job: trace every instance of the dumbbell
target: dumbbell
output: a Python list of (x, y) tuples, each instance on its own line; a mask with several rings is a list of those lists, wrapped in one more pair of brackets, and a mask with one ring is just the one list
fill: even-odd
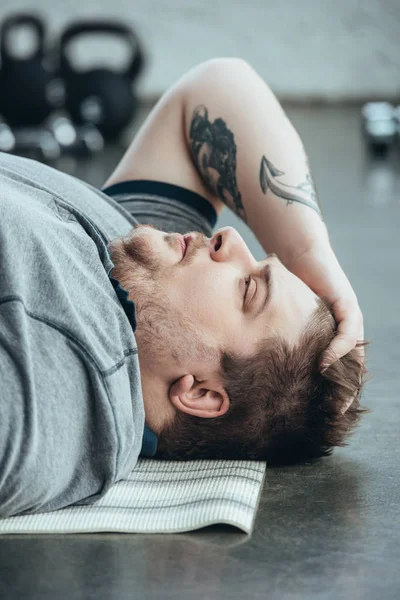
[(396, 121), (394, 106), (387, 102), (371, 102), (366, 104), (362, 108), (362, 123), (363, 133), (368, 146), (373, 153), (378, 154), (386, 154), (395, 141), (398, 130), (398, 125)]
[(0, 121), (0, 151), (7, 152), (36, 159), (42, 162), (50, 163), (58, 159), (61, 154), (61, 149), (60, 145), (51, 132), (42, 127), (22, 127), (11, 129), (7, 123)]
[(54, 162), (62, 155), (67, 154), (78, 156), (89, 156), (103, 149), (104, 145), (104, 140), (96, 128), (90, 125), (75, 127), (67, 117), (59, 115), (50, 117), (42, 127), (29, 127), (11, 129), (4, 121), (0, 122), (0, 151), (29, 156), (43, 162)]
[(59, 145), (63, 154), (70, 154), (78, 156), (89, 156), (100, 151), (104, 148), (104, 138), (96, 127), (90, 124), (86, 124), (79, 126), (75, 126), (68, 117), (62, 114), (55, 114), (48, 119), (46, 125), (47, 129), (52, 133)]
[(16, 142), (15, 137), (9, 125), (2, 120), (0, 120), (0, 152), (13, 152), (15, 148)]
[[(133, 30), (118, 22), (84, 21), (69, 25), (61, 35), (59, 46), (59, 74), (65, 84), (65, 107), (74, 124), (78, 126), (88, 124), (95, 125), (105, 140), (109, 141), (116, 140), (132, 119), (137, 109), (138, 101), (133, 90), (133, 83), (143, 67), (144, 59), (138, 37)], [(130, 49), (130, 60), (127, 69), (116, 70), (100, 67), (78, 72), (72, 65), (67, 56), (70, 45), (83, 35), (100, 35), (109, 34), (128, 41)]]
[(398, 105), (398, 106), (394, 108), (394, 117), (396, 125), (397, 139), (398, 142), (400, 142), (400, 105)]
[[(11, 15), (2, 22), (0, 33), (0, 55), (1, 59), (0, 80), (0, 112), (10, 127), (31, 127), (40, 126), (56, 106), (60, 106), (63, 102), (63, 83), (57, 78), (54, 67), (51, 66), (45, 51), (45, 25), (42, 19), (37, 15), (21, 13)], [(36, 37), (36, 46), (30, 56), (26, 57), (17, 56), (12, 47), (16, 31), (22, 26), (28, 27)]]

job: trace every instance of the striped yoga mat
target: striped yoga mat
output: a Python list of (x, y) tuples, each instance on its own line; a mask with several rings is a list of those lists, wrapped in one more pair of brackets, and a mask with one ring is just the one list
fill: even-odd
[(267, 463), (254, 461), (201, 460), (197, 461), (163, 461), (141, 457), (129, 477), (116, 483), (102, 498), (92, 505), (80, 506), (74, 505), (52, 512), (22, 515), (0, 519), (0, 533), (32, 533), (36, 534), (99, 532), (153, 533), (173, 533), (189, 531), (220, 523), (232, 525), (251, 535), (260, 498)]

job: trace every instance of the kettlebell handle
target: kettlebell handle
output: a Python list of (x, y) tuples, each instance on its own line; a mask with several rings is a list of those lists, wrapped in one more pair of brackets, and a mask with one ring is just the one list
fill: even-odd
[(28, 25), (35, 29), (38, 36), (38, 44), (36, 52), (28, 58), (31, 60), (41, 60), (44, 56), (44, 48), (45, 26), (43, 20), (37, 15), (25, 13), (16, 13), (18, 14), (13, 14), (6, 18), (2, 23), (0, 31), (1, 40), (0, 43), (0, 53), (3, 67), (6, 67), (9, 62), (15, 62), (16, 58), (10, 55), (7, 49), (7, 37), (13, 28), (20, 25)]
[(87, 33), (107, 33), (125, 37), (130, 44), (133, 54), (131, 61), (123, 75), (133, 80), (141, 70), (143, 66), (143, 54), (141, 50), (138, 38), (133, 30), (118, 22), (107, 22), (99, 21), (95, 22), (89, 21), (85, 21), (72, 24), (62, 33), (60, 40), (60, 68), (64, 71), (73, 72), (71, 64), (66, 55), (66, 48), (71, 41), (78, 36)]

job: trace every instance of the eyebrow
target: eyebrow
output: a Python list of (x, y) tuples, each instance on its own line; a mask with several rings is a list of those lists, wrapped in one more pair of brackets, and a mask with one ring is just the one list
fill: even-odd
[(265, 294), (265, 298), (263, 303), (261, 307), (256, 316), (258, 316), (265, 313), (270, 303), (272, 297), (274, 293), (274, 278), (272, 275), (272, 270), (269, 264), (264, 268), (263, 274), (267, 285), (267, 293)]

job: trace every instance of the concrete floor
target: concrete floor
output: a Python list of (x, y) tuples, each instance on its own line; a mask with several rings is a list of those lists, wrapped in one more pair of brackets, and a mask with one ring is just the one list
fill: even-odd
[[(249, 599), (287, 600), (332, 599), (394, 600), (400, 598), (400, 443), (399, 365), (400, 361), (399, 271), (400, 243), (400, 146), (385, 160), (370, 160), (361, 141), (357, 108), (288, 109), (288, 113), (301, 135), (309, 155), (333, 247), (358, 296), (365, 317), (365, 337), (371, 340), (367, 364), (373, 376), (364, 393), (364, 404), (372, 409), (355, 435), (349, 447), (336, 451), (332, 457), (304, 466), (267, 470), (263, 495), (251, 540), (232, 527), (214, 526), (192, 533), (169, 535), (131, 535), (101, 534), (93, 535), (5, 536), (0, 538), (0, 598), (5, 599), (86, 599), (97, 598), (124, 600), (129, 598), (152, 599), (238, 600)], [(93, 161), (77, 165), (64, 161), (60, 167), (100, 186), (120, 157), (121, 150), (113, 148)], [(247, 228), (225, 209), (217, 226), (230, 224), (238, 228), (257, 258), (262, 258), (263, 251)]]

